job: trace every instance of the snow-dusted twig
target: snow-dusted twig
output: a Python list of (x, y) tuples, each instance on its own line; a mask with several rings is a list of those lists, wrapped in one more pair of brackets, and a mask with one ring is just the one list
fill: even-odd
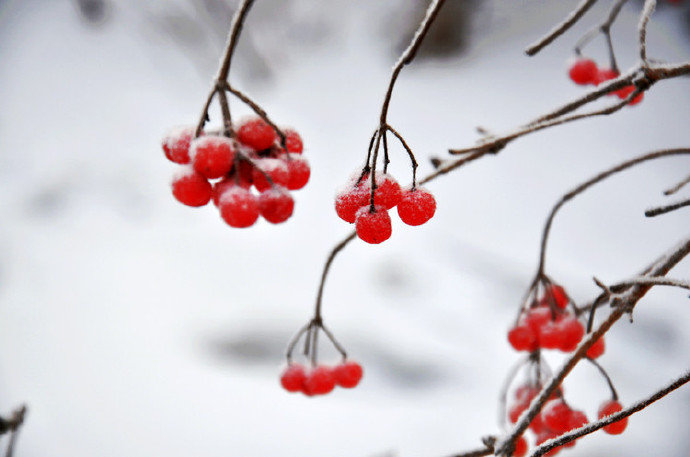
[(656, 6), (656, 0), (645, 0), (638, 27), (639, 37), (639, 43), (640, 57), (643, 65), (648, 67), (647, 50), (647, 41), (646, 39), (648, 23), (653, 13)]
[(663, 397), (686, 384), (690, 379), (690, 370), (683, 375), (655, 393), (647, 398), (643, 399), (620, 411), (595, 422), (590, 423), (580, 428), (568, 432), (556, 438), (551, 439), (543, 443), (532, 451), (529, 457), (538, 457), (557, 447), (561, 446), (581, 437), (594, 432), (604, 427), (627, 417), (644, 409)]
[(676, 287), (690, 290), (690, 281), (675, 279), (664, 277), (640, 276), (638, 277), (630, 278), (623, 281), (620, 281), (611, 287), (617, 288), (623, 286), (630, 286), (639, 284), (648, 285), (659, 285)]
[(9, 419), (4, 420), (4, 426), (10, 433), (9, 441), (5, 453), (5, 457), (12, 457), (18, 436), (19, 431), (24, 421), (27, 410), (26, 405), (22, 405), (13, 412)]
[(571, 28), (596, 2), (598, 0), (583, 0), (561, 23), (557, 25), (548, 33), (536, 42), (528, 47), (525, 51), (527, 55), (532, 56), (548, 45), (561, 35)]
[(611, 28), (622, 8), (627, 2), (629, 0), (617, 0), (613, 7), (612, 7), (606, 20), (588, 32), (576, 43), (575, 50), (576, 55), (581, 55), (582, 48), (595, 37), (600, 34), (604, 35), (609, 54), (611, 69), (617, 73), (619, 72), (612, 41), (611, 34)]
[(690, 206), (690, 199), (686, 199), (675, 203), (670, 205), (667, 205), (650, 209), (645, 212), (645, 216), (649, 217), (653, 217), (668, 213), (687, 206)]

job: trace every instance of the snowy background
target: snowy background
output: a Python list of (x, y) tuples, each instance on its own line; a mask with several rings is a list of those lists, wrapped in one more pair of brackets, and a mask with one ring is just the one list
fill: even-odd
[[(327, 251), (351, 230), (332, 210), (334, 190), (362, 163), (393, 63), (423, 8), (410, 0), (259, 1), (249, 16), (230, 79), (256, 99), (281, 124), (295, 126), (303, 136), (312, 171), (311, 183), (296, 195), (295, 215), (286, 224), (239, 230), (226, 227), (213, 207), (191, 209), (173, 201), (168, 183), (176, 166), (165, 160), (158, 141), (170, 126), (195, 123), (216, 66), (234, 3), (218, 13), (218, 2), (112, 0), (102, 10), (88, 2), (45, 0), (0, 0), (0, 411), (5, 414), (24, 401), (30, 407), (17, 452), (18, 457), (270, 456), (281, 455), (309, 457), (440, 456), (480, 446), (480, 436), (500, 432), (496, 422), (497, 394), (510, 364), (518, 358), (504, 336), (535, 267), (542, 223), (556, 199), (579, 182), (620, 161), (659, 148), (689, 146), (690, 94), (687, 77), (653, 86), (641, 104), (604, 119), (588, 120), (521, 138), (496, 157), (487, 158), (429, 184), (438, 201), (438, 213), (428, 224), (413, 229), (394, 220), (392, 239), (376, 247), (355, 241), (336, 259), (325, 292), (325, 320), (352, 355), (366, 367), (360, 387), (312, 399), (285, 393), (277, 384), (285, 342), (310, 317), (318, 279)], [(593, 9), (578, 26), (536, 57), (527, 59), (521, 50), (571, 10), (576, 1), (491, 1), (446, 5), (450, 13), (464, 16), (446, 26), (448, 47), (431, 48), (401, 74), (388, 117), (417, 153), (422, 176), (431, 171), (427, 158), (474, 143), (478, 125), (500, 133), (583, 93), (564, 74), (574, 41), (605, 14), (609, 1)], [(562, 211), (553, 228), (546, 270), (580, 302), (596, 295), (592, 274), (608, 282), (629, 277), (688, 233), (688, 210), (648, 220), (643, 209), (666, 202), (660, 192), (688, 175), (688, 158), (675, 158), (644, 165), (598, 186)], [(642, 398), (687, 369), (690, 356), (690, 307), (683, 291), (654, 290), (637, 309), (634, 326), (622, 321), (611, 331), (601, 363), (610, 371), (624, 404)], [(690, 451), (690, 390), (686, 387), (633, 418), (623, 437), (598, 434), (564, 453), (574, 456), (687, 456)], [(689, 59), (686, 9), (661, 4), (649, 30), (651, 56), (668, 62)], [(566, 382), (567, 399), (593, 417), (608, 391), (595, 370), (583, 363)], [(623, 69), (634, 64), (637, 2), (628, 4), (613, 31)], [(411, 180), (406, 156), (395, 148), (391, 170), (401, 183)], [(604, 62), (603, 42), (594, 42), (590, 54)], [(670, 276), (690, 277), (687, 261)], [(248, 113), (238, 103), (233, 113)]]

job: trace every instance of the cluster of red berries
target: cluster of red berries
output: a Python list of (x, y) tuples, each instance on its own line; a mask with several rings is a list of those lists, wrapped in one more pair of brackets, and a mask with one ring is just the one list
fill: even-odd
[[(591, 84), (596, 86), (606, 81), (617, 78), (620, 74), (616, 71), (609, 68), (599, 68), (594, 60), (586, 58), (578, 58), (572, 64), (569, 69), (569, 75), (572, 81), (579, 85), (587, 85)], [(625, 99), (636, 90), (634, 85), (628, 85), (616, 91), (613, 91), (607, 95), (617, 96), (621, 99)], [(643, 97), (642, 91), (630, 101), (627, 105), (634, 105), (642, 101)]]
[[(544, 406), (539, 414), (530, 423), (529, 428), (535, 435), (535, 445), (538, 446), (548, 440), (559, 436), (574, 429), (582, 427), (588, 423), (587, 415), (582, 411), (572, 409), (563, 399), (554, 394)], [(509, 410), (508, 416), (511, 423), (516, 423), (523, 412), (527, 410), (532, 400), (538, 395), (540, 390), (539, 386), (528, 385), (519, 386), (514, 393), (514, 401)], [(616, 400), (609, 400), (601, 404), (598, 413), (598, 418), (601, 419), (622, 410), (621, 404)], [(602, 428), (608, 434), (621, 434), (627, 426), (627, 417)], [(515, 457), (520, 457), (526, 454), (527, 444), (524, 437), (520, 437), (522, 444), (516, 443)], [(550, 451), (544, 455), (553, 456), (563, 448), (575, 446), (575, 440), (563, 445)], [(518, 447), (524, 450), (522, 454), (517, 454)], [(559, 394), (562, 395), (562, 388)]]
[(286, 368), (281, 375), (280, 380), (282, 387), (289, 392), (301, 392), (307, 396), (322, 395), (326, 394), (332, 391), (336, 385), (345, 388), (353, 388), (357, 386), (363, 375), (363, 369), (356, 361), (347, 360), (334, 367), (319, 365), (307, 370), (303, 365), (295, 363), (290, 363)]
[[(570, 301), (564, 289), (560, 285), (550, 284), (542, 298), (534, 306), (523, 311), (517, 323), (508, 333), (508, 340), (515, 350), (532, 352), (541, 349), (558, 349), (564, 352), (570, 352), (574, 350), (582, 339), (585, 333), (585, 327), (567, 307)], [(605, 349), (604, 340), (602, 336), (587, 350), (587, 356), (593, 359), (602, 355)]]
[(366, 173), (357, 179), (353, 178), (342, 191), (338, 192), (335, 199), (335, 210), (339, 217), (349, 223), (354, 223), (358, 237), (367, 243), (378, 244), (390, 238), (392, 232), (391, 219), (387, 211), (397, 206), (398, 214), (403, 223), (413, 226), (422, 225), (434, 216), (436, 208), (436, 202), (432, 194), (425, 189), (414, 186), (403, 190), (393, 177), (385, 173), (376, 175), (376, 187), (374, 193), (374, 207), (371, 206), (371, 188), (369, 175)]
[[(276, 131), (261, 118), (253, 118), (241, 123), (237, 128), (235, 138), (217, 135), (205, 134), (194, 139), (194, 129), (189, 127), (174, 129), (165, 136), (162, 144), (166, 157), (173, 162), (184, 165), (184, 169), (174, 177), (172, 184), (172, 193), (177, 200), (186, 205), (196, 207), (204, 206), (211, 200), (219, 208), (221, 216), (229, 226), (241, 228), (253, 225), (260, 215), (270, 223), (282, 223), (292, 215), (294, 203), (289, 191), (301, 189), (309, 180), (310, 168), (306, 159), (302, 157), (303, 145), (300, 135), (293, 130), (285, 129), (285, 149), (280, 145)], [(259, 194), (251, 193), (252, 185)], [(209, 180), (217, 180), (213, 185)]]

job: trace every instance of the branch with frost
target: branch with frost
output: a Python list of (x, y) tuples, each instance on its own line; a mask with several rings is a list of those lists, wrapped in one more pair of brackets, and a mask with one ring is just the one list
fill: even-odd
[(583, 0), (561, 23), (557, 25), (543, 37), (526, 49), (525, 53), (531, 57), (547, 46), (557, 38), (563, 34), (579, 21), (586, 12), (595, 4), (597, 0)]

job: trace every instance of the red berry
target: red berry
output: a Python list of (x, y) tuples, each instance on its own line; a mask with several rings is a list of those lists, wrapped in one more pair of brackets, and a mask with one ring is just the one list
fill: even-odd
[(515, 404), (509, 409), (508, 416), (511, 423), (516, 423), (522, 413), (526, 410), (529, 405), (529, 402), (526, 403), (520, 402)]
[(393, 177), (387, 174), (380, 174), (376, 176), (376, 181), (377, 187), (375, 191), (375, 204), (384, 206), (386, 209), (390, 209), (398, 205), (401, 200), (402, 196), (400, 187)]
[(287, 190), (281, 187), (278, 186), (265, 190), (258, 196), (258, 205), (260, 214), (269, 222), (276, 224), (286, 221), (292, 215), (294, 207), (294, 201)]
[(272, 146), (276, 139), (277, 135), (273, 128), (260, 118), (253, 118), (242, 123), (237, 130), (237, 139), (243, 144), (257, 151), (264, 150)]
[(369, 187), (361, 183), (359, 185), (350, 187), (339, 192), (335, 198), (335, 209), (338, 216), (345, 221), (351, 223), (355, 223), (356, 213), (360, 208), (368, 205), (370, 198), (370, 194)]
[(542, 410), (542, 414), (544, 425), (554, 432), (561, 433), (568, 431), (571, 424), (571, 415), (572, 411), (571, 408), (560, 399), (554, 399), (547, 402)]
[(527, 403), (529, 404), (532, 400), (532, 399), (538, 395), (540, 389), (536, 387), (527, 384), (517, 388), (514, 394), (515, 399), (520, 402)]
[(403, 222), (409, 225), (415, 226), (423, 224), (433, 217), (436, 209), (436, 203), (432, 194), (422, 188), (416, 188), (414, 189), (407, 189), (402, 192), (402, 196), (398, 206), (398, 215)]
[(585, 329), (582, 323), (576, 318), (569, 315), (557, 324), (562, 334), (562, 343), (559, 349), (565, 352), (571, 352), (577, 347), (585, 333)]
[(562, 333), (559, 325), (555, 322), (549, 321), (546, 325), (542, 326), (538, 334), (539, 340), (539, 344), (542, 348), (547, 349), (556, 349), (560, 348), (563, 344), (563, 333)]
[(392, 232), (391, 219), (386, 209), (382, 206), (375, 206), (374, 211), (370, 213), (370, 206), (366, 205), (357, 210), (355, 220), (356, 232), (359, 238), (368, 243), (373, 244), (378, 244), (390, 238)]
[(596, 64), (593, 60), (584, 58), (578, 58), (571, 66), (569, 70), (569, 75), (571, 79), (574, 82), (579, 85), (594, 84), (597, 79), (598, 72), (598, 68)]
[[(601, 404), (598, 411), (598, 419), (602, 419), (607, 416), (609, 416), (622, 410), (622, 405), (618, 401), (610, 400)], [(626, 417), (608, 425), (603, 428), (606, 433), (613, 434), (621, 434), (626, 429), (628, 421), (628, 417)]]
[[(558, 436), (559, 435), (550, 431), (546, 431), (537, 435), (535, 444), (538, 446), (549, 440)], [(557, 447), (543, 455), (551, 457), (557, 454), (561, 449), (561, 447)]]
[[(548, 292), (547, 291), (548, 296), (552, 297), (554, 302), (557, 307), (565, 310), (570, 300), (563, 287), (559, 285), (553, 284), (549, 287)], [(547, 304), (551, 304), (548, 301)]]
[(285, 134), (286, 140), (285, 142), (287, 151), (288, 153), (301, 154), (303, 151), (303, 143), (301, 138), (299, 134), (295, 131), (291, 129), (284, 129), (283, 132)]
[(306, 380), (304, 383), (304, 393), (308, 395), (322, 395), (331, 392), (335, 386), (335, 379), (333, 374), (333, 370), (329, 367), (323, 366), (318, 366), (310, 371), (307, 376)]
[(357, 386), (363, 375), (363, 368), (356, 362), (350, 360), (335, 367), (334, 372), (336, 383), (340, 386), (346, 388), (353, 388)]
[(528, 448), (527, 442), (523, 436), (521, 436), (516, 440), (515, 444), (515, 448), (513, 452), (513, 457), (523, 457), (526, 455)]
[(231, 188), (236, 185), (234, 177), (229, 178), (225, 178), (215, 183), (213, 187), (212, 199), (215, 206), (218, 206), (221, 195), (227, 190)]
[(536, 337), (540, 334), (542, 327), (543, 327), (552, 322), (553, 317), (553, 313), (549, 307), (540, 306), (535, 308), (530, 308), (524, 316), (524, 323), (532, 329)]
[(244, 188), (248, 189), (252, 186), (253, 182), (253, 172), (254, 166), (247, 160), (241, 159), (236, 162), (236, 166), (233, 172), (237, 174), (237, 180), (239, 185)]
[(222, 193), (219, 200), (219, 207), (221, 216), (229, 226), (240, 228), (248, 227), (254, 224), (258, 218), (259, 214), (259, 210), (256, 197), (249, 190), (236, 186)]
[(288, 173), (287, 189), (292, 190), (297, 190), (303, 188), (309, 180), (310, 176), (310, 169), (308, 161), (304, 157), (292, 154), (290, 154), (289, 158), (286, 162)]
[(582, 427), (588, 423), (588, 420), (584, 412), (575, 410), (570, 412), (570, 420), (568, 429), (564, 431), (570, 431)]
[(302, 390), (307, 377), (304, 367), (299, 364), (290, 364), (283, 372), (280, 378), (280, 381), (283, 388), (289, 392), (297, 392)]
[(219, 178), (227, 174), (232, 167), (235, 153), (231, 140), (225, 137), (219, 136), (204, 136), (196, 139), (191, 142), (190, 155), (194, 169), (199, 173), (209, 179)]
[(269, 158), (265, 158), (254, 161), (258, 168), (254, 168), (252, 173), (253, 183), (257, 190), (261, 192), (271, 187), (271, 185), (264, 175), (268, 175), (275, 185), (286, 186), (289, 180), (289, 171), (285, 161), (281, 159)]
[[(624, 87), (618, 91), (614, 92), (620, 99), (625, 99), (637, 89), (634, 85), (630, 85)], [(642, 101), (644, 94), (645, 93), (641, 92), (628, 102), (628, 105), (631, 106), (635, 105)]]
[(184, 169), (186, 170), (174, 177), (172, 184), (172, 192), (175, 198), (182, 203), (189, 206), (198, 207), (206, 205), (212, 197), (212, 186), (203, 176), (190, 169)]
[(530, 327), (524, 324), (519, 324), (508, 331), (508, 340), (515, 350), (520, 351), (535, 351), (538, 347), (538, 342), (535, 333)]
[(537, 414), (530, 424), (529, 427), (535, 434), (539, 434), (549, 429), (546, 426), (543, 421), (543, 418), (541, 414)]
[(597, 339), (591, 347), (586, 351), (586, 356), (592, 359), (595, 359), (601, 356), (605, 351), (605, 342), (603, 334), (599, 339)]
[(194, 136), (195, 128), (194, 127), (183, 127), (176, 127), (167, 132), (162, 141), (162, 147), (167, 158), (171, 161), (180, 164), (186, 164), (190, 162), (189, 152), (190, 144)]
[(619, 73), (611, 69), (599, 69), (597, 76), (594, 82), (595, 85), (599, 85), (603, 82), (617, 78), (619, 75)]

